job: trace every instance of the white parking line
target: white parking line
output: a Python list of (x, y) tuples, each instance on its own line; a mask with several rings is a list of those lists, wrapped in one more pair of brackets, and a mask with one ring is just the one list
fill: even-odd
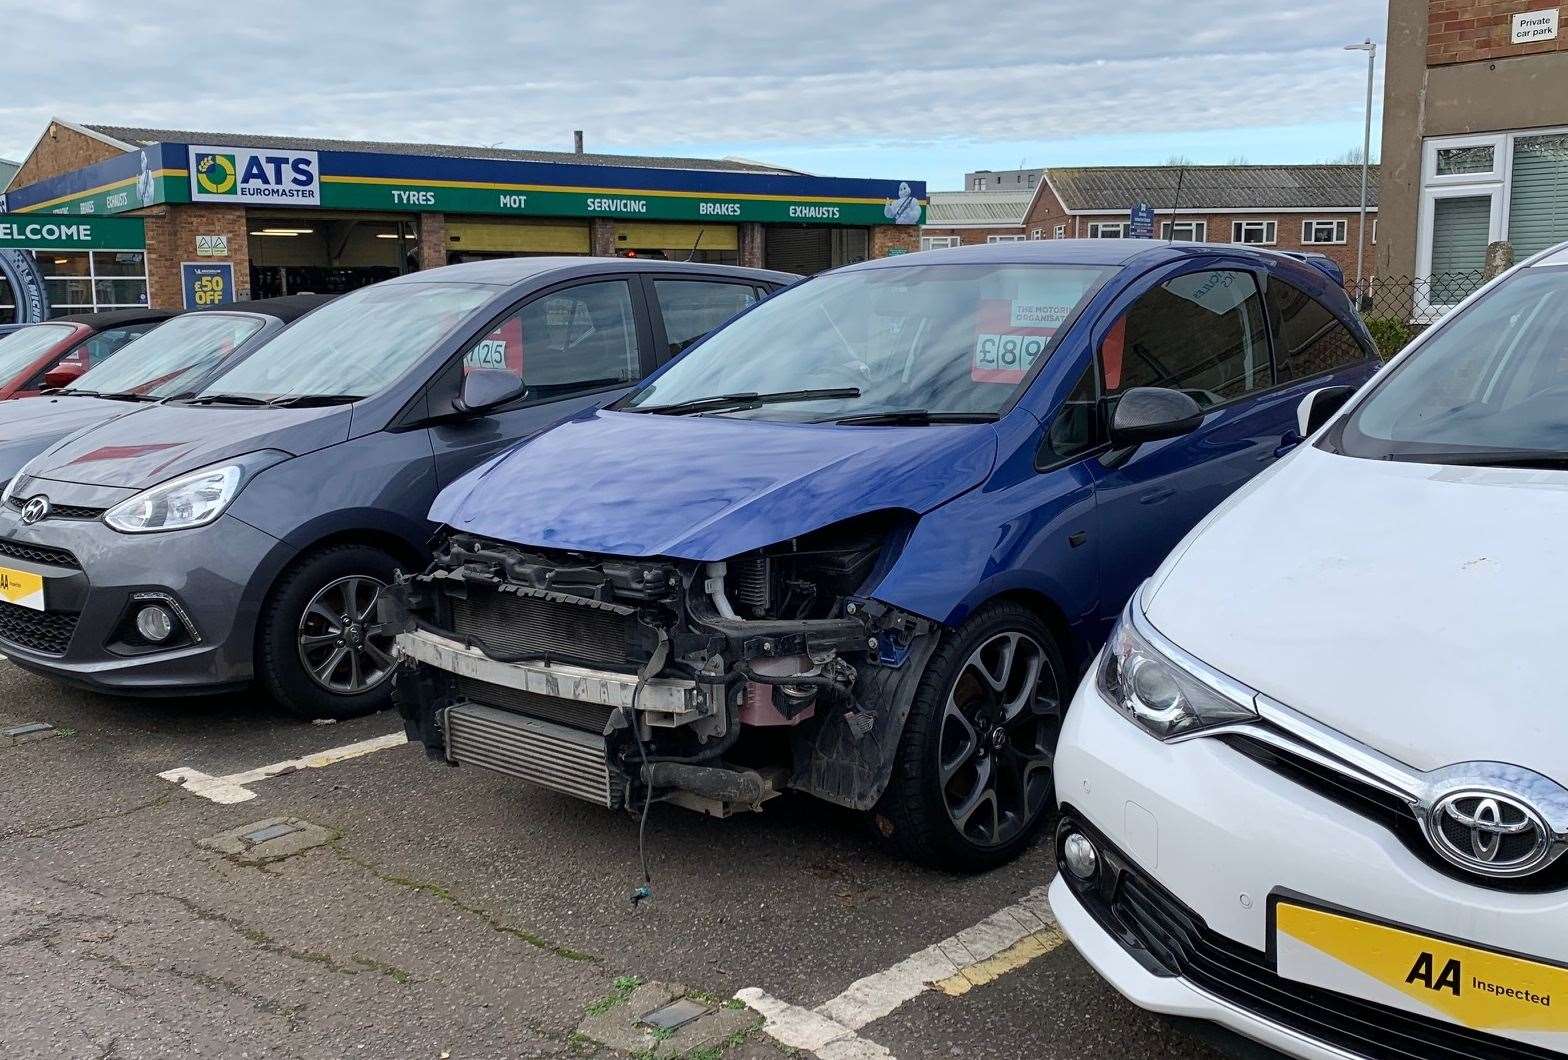
[(866, 1060), (892, 1057), (886, 1049), (856, 1033), (926, 991), (936, 990), (957, 997), (1057, 948), (1063, 941), (1047, 903), (1045, 887), (1032, 890), (1028, 896), (955, 935), (931, 945), (887, 969), (853, 982), (842, 994), (812, 1010), (786, 1003), (755, 987), (740, 991), (734, 996), (765, 1017), (764, 1031), (785, 1046), (808, 1051), (823, 1060)]
[(214, 777), (188, 767), (179, 767), (158, 774), (159, 778), (178, 784), (190, 793), (220, 804), (232, 804), (248, 801), (257, 797), (255, 792), (248, 790), (248, 786), (270, 778), (304, 769), (317, 769), (404, 744), (408, 741), (405, 733), (399, 732), (338, 747), (242, 772), (219, 777)]

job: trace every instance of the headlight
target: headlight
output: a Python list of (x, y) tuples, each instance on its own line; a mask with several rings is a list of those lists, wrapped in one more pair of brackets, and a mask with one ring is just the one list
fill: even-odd
[(242, 479), (243, 467), (238, 463), (199, 471), (150, 488), (112, 508), (103, 516), (107, 526), (124, 533), (151, 533), (204, 526), (216, 520), (233, 500)]
[(1167, 739), (1223, 724), (1252, 720), (1257, 717), (1251, 697), (1243, 687), (1218, 674), (1200, 674), (1199, 667), (1185, 665), (1154, 646), (1137, 628), (1132, 609), (1138, 607), (1137, 595), (1119, 620), (1104, 651), (1097, 676), (1099, 690), (1108, 702), (1155, 737)]
[(3, 506), (9, 502), (15, 490), (18, 483), (23, 476), (19, 473), (6, 482), (3, 491), (0, 491), (0, 506)]

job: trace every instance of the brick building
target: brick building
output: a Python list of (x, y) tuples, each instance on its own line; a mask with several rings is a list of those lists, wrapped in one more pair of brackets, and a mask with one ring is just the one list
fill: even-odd
[[(357, 142), (78, 124), (56, 119), (43, 132), (10, 184), (0, 216), (140, 219), (139, 244), (34, 255), (56, 312), (129, 304), (181, 305), (192, 265), (232, 272), (232, 290), (239, 299), (302, 292), (340, 292), (413, 270), (486, 257), (538, 254), (636, 255), (753, 265), (806, 273), (917, 248), (926, 192), (922, 182), (822, 177), (747, 161), (584, 154), (419, 144)], [(0, 321), (8, 312), (8, 289), (0, 289)], [(38, 230), (14, 223), (9, 231)]]
[(1388, 235), (1377, 248), (1378, 268), (1384, 275), (1420, 278), (1418, 310), (1441, 310), (1457, 302), (1479, 282), (1488, 243), (1507, 239), (1518, 258), (1568, 238), (1568, 37), (1559, 27), (1559, 7), (1548, 0), (1389, 0), (1382, 161), (1387, 180), (1383, 214)]
[(924, 250), (963, 245), (1020, 240), (1025, 238), (1024, 218), (1034, 197), (1034, 190), (1017, 191), (984, 191), (938, 192), (931, 194), (925, 223), (920, 230), (920, 249)]
[[(1154, 209), (1156, 238), (1219, 243), (1244, 243), (1280, 249), (1319, 252), (1338, 262), (1350, 280), (1354, 280), (1361, 188), (1360, 165), (1220, 165), (1181, 166), (1053, 167), (1047, 169), (1024, 216), (1021, 231), (1027, 239), (1127, 237), (1132, 207), (1143, 201)], [(1378, 218), (1378, 166), (1369, 170), (1365, 270), (1369, 277)]]

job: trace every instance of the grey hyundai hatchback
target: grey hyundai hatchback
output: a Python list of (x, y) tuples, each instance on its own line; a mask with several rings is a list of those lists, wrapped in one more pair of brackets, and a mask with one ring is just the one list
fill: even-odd
[(259, 681), (282, 705), (307, 718), (342, 718), (383, 708), (390, 698), (390, 639), (374, 624), (375, 599), (397, 567), (425, 567), (432, 526), (425, 518), (435, 494), (473, 466), (568, 415), (611, 399), (693, 341), (796, 277), (771, 271), (638, 259), (532, 258), (478, 262), (415, 273), (351, 293), (304, 317), (187, 397), (153, 405), (63, 440), (26, 464), (0, 498), (0, 649), (26, 669), (94, 689), (122, 693), (210, 692)]

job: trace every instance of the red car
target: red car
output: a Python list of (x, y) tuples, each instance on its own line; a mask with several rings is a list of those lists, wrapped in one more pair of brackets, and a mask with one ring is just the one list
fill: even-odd
[(0, 337), (0, 401), (37, 395), (44, 390), (66, 386), (94, 366), (108, 359), (114, 352), (182, 310), (130, 309), (64, 316), (43, 323), (28, 325)]

